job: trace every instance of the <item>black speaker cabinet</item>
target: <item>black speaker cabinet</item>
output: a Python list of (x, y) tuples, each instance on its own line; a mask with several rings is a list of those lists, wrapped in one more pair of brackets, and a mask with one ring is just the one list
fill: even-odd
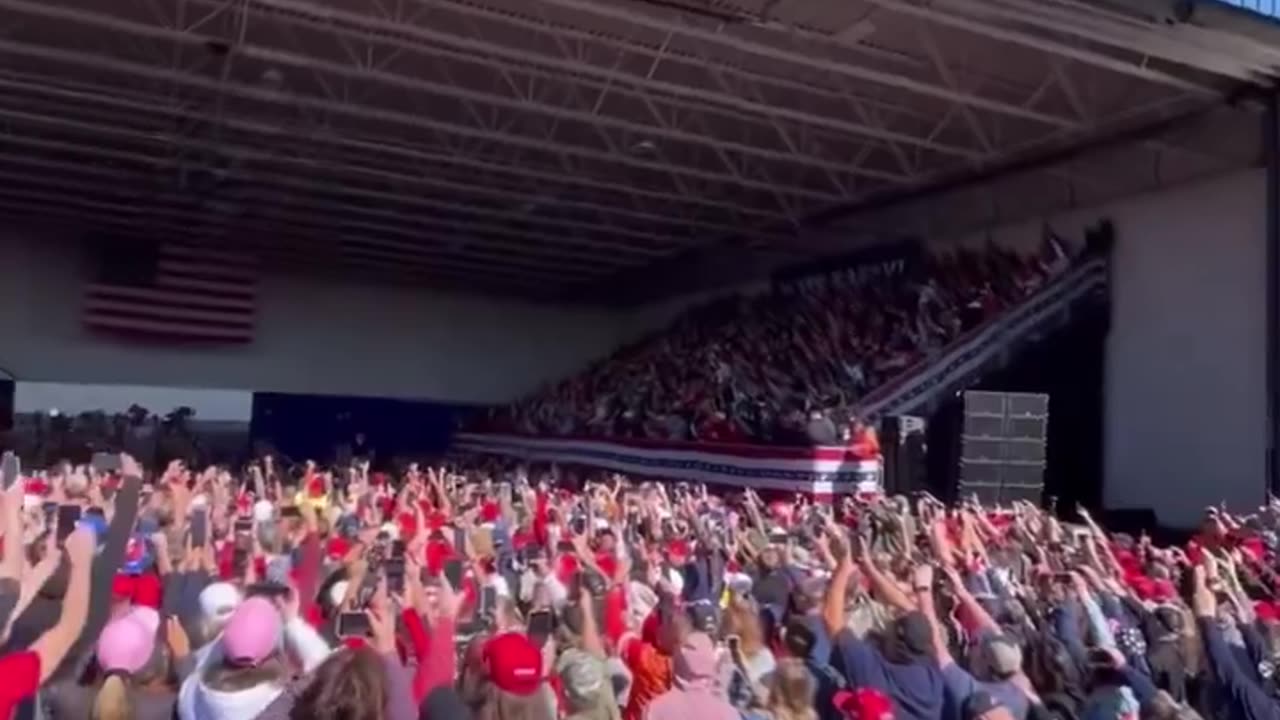
[(1041, 394), (1029, 394), (969, 391), (963, 394), (964, 411), (960, 443), (958, 494), (963, 498), (975, 493), (983, 503), (1007, 503), (1017, 500), (1026, 500), (1039, 505), (1043, 493), (1049, 406), (1049, 396)]

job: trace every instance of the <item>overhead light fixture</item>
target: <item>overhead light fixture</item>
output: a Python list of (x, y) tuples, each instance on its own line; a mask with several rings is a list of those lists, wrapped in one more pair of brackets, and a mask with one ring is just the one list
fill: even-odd
[(637, 155), (652, 155), (656, 153), (658, 149), (657, 144), (651, 140), (647, 139), (643, 139), (633, 143), (629, 148), (631, 153)]
[(272, 67), (264, 71), (261, 76), (260, 82), (263, 87), (273, 90), (278, 90), (282, 88), (284, 83), (283, 75), (279, 69)]

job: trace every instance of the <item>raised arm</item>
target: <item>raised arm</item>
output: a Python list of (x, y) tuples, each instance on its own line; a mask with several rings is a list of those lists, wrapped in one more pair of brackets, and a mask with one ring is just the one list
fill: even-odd
[(93, 555), (96, 539), (92, 530), (81, 528), (72, 533), (65, 542), (66, 559), (69, 567), (69, 576), (67, 589), (61, 605), (61, 614), (56, 623), (36, 640), (31, 649), (39, 657), (41, 684), (49, 679), (71, 653), (84, 633), (90, 610)]
[(1206, 654), (1215, 680), (1244, 712), (1241, 716), (1259, 720), (1264, 718), (1273, 719), (1280, 717), (1280, 710), (1269, 694), (1243, 672), (1235, 661), (1216, 621), (1217, 603), (1213, 593), (1207, 586), (1204, 566), (1193, 567), (1193, 589), (1192, 605), (1196, 615)]
[(828, 633), (833, 637), (846, 627), (845, 610), (848, 584), (856, 572), (850, 554), (850, 549), (843, 536), (844, 531), (830, 524), (827, 531), (828, 542), (836, 562), (836, 566), (824, 600), (822, 616)]
[(967, 618), (975, 625), (983, 630), (998, 634), (1003, 631), (1000, 626), (968, 589), (958, 571), (953, 567), (947, 567), (945, 571), (952, 587), (953, 593), (960, 603)]
[(111, 608), (110, 598), (113, 578), (122, 563), (126, 545), (135, 525), (138, 514), (142, 475), (141, 467), (129, 455), (122, 455), (122, 465), (123, 483), (114, 500), (115, 511), (104, 542), (96, 558), (92, 561), (91, 592), (88, 618), (82, 624), (82, 630), (71, 651), (74, 657), (86, 652), (96, 640), (108, 621)]

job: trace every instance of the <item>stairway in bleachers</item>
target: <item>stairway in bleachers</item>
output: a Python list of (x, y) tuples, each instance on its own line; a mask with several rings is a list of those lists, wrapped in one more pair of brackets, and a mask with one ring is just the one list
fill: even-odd
[(932, 357), (925, 360), (867, 394), (857, 406), (859, 416), (872, 417), (900, 414), (923, 414), (941, 398), (969, 385), (986, 371), (1003, 363), (1010, 353), (1022, 344), (1069, 320), (1072, 306), (1106, 288), (1108, 277), (1107, 262), (1102, 258), (1094, 258), (1063, 274), (1017, 306), (990, 322), (971, 331)]

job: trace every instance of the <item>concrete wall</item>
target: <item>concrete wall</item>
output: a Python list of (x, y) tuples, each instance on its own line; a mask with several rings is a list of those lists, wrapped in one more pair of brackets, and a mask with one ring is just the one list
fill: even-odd
[[(1106, 356), (1105, 503), (1109, 508), (1154, 508), (1164, 524), (1195, 524), (1205, 505), (1225, 500), (1235, 508), (1250, 509), (1265, 497), (1266, 410), (1265, 389), (1265, 267), (1264, 174), (1258, 169), (1135, 198), (1109, 206), (1065, 214), (1050, 221), (1061, 236), (1081, 239), (1084, 226), (1106, 215), (1116, 223), (1117, 243), (1113, 256), (1112, 323)], [(1041, 240), (1040, 223), (1005, 228), (960, 240), (1030, 246)]]
[(213, 388), (401, 397), (472, 403), (502, 402), (531, 391), (542, 383), (565, 376), (621, 341), (614, 313), (530, 305), (437, 293), (410, 287), (350, 284), (299, 277), (274, 277), (261, 284), (256, 340), (250, 346), (225, 348), (172, 348), (124, 344), (87, 334), (80, 323), (80, 290), (86, 268), (77, 243), (0, 233), (0, 366), (22, 380)]

